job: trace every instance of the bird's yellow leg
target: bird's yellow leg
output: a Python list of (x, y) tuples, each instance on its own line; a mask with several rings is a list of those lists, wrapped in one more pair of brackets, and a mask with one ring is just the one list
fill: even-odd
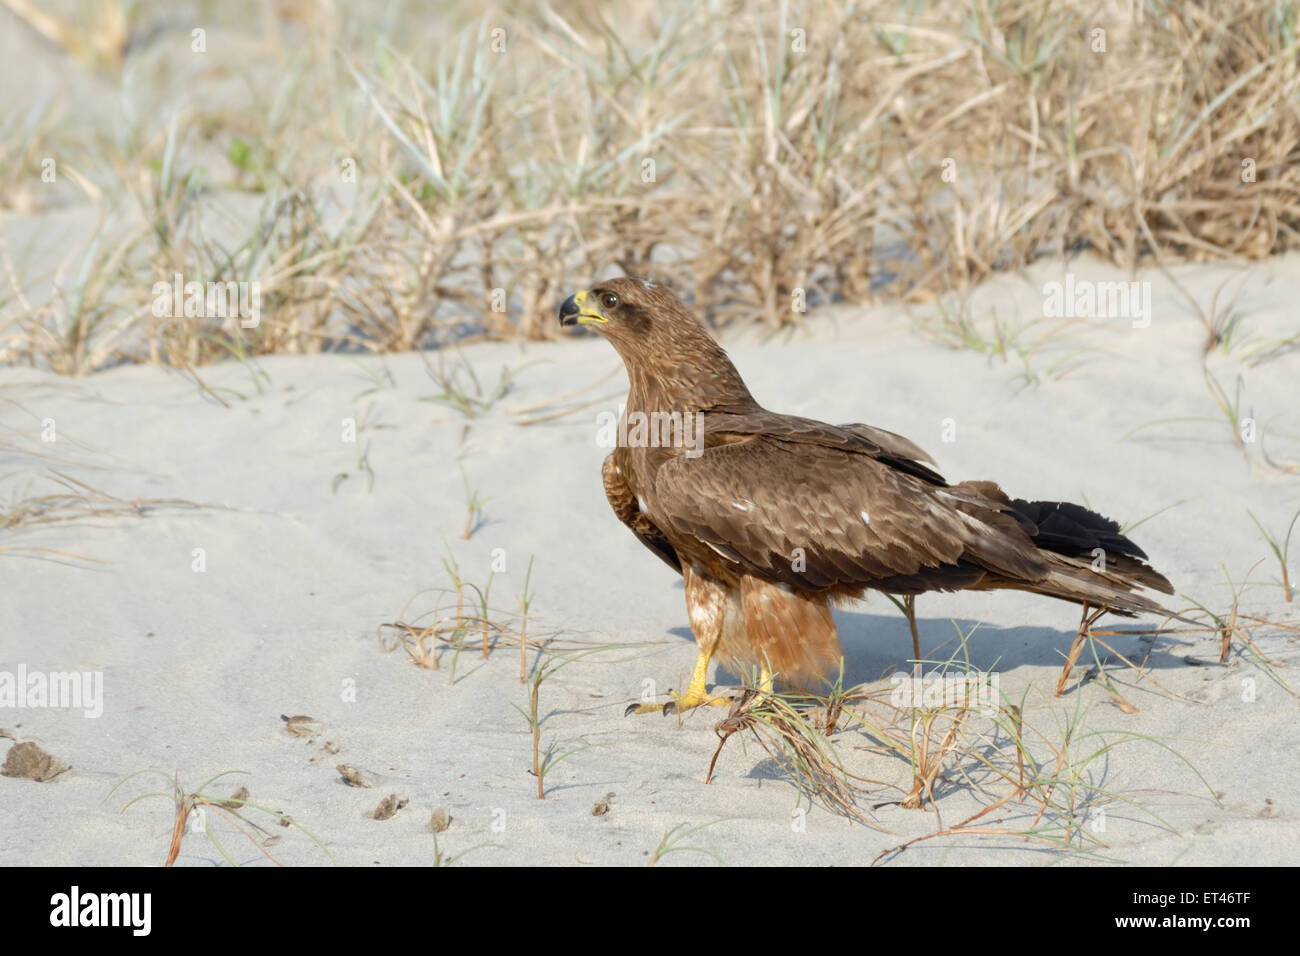
[(706, 687), (708, 668), (712, 654), (701, 650), (697, 657), (690, 682), (685, 693), (681, 695), (670, 691), (672, 699), (667, 704), (646, 703), (629, 705), (624, 716), (636, 713), (660, 712), (664, 714), (675, 712), (681, 713), (699, 706), (730, 706), (733, 702), (730, 698), (713, 696), (709, 694)]
[(765, 659), (760, 665), (758, 690), (764, 694), (769, 695), (773, 692), (773, 676)]

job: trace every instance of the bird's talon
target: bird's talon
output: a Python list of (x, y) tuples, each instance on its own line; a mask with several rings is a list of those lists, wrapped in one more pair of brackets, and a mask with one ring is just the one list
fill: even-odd
[(700, 706), (731, 706), (737, 698), (729, 695), (719, 696), (711, 695), (706, 691), (701, 690), (695, 691), (689, 690), (682, 696), (675, 692), (669, 692), (671, 699), (662, 705), (651, 702), (629, 704), (624, 713), (625, 717), (637, 713), (645, 713), (658, 712), (662, 715), (681, 714)]

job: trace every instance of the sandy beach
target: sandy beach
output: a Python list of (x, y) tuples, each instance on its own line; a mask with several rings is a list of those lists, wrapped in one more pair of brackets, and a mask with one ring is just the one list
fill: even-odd
[[(3, 864), (160, 864), (173, 823), (170, 795), (125, 806), (133, 797), (239, 770), (208, 788), (219, 799), (247, 786), (250, 802), (289, 815), (321, 842), (286, 829), (267, 851), (286, 864), (429, 864), (435, 855), (434, 810), (451, 815), (437, 846), (467, 864), (644, 864), (668, 833), (681, 837), (660, 864), (858, 864), (937, 827), (935, 812), (904, 810), (883, 784), (862, 801), (870, 827), (807, 800), (754, 741), (730, 740), (705, 786), (719, 713), (623, 717), (649, 680), (661, 691), (684, 682), (694, 655), (678, 578), (647, 555), (612, 515), (601, 493), (597, 414), (623, 401), (625, 379), (609, 345), (590, 338), (551, 344), (470, 346), (444, 358), (471, 365), (487, 393), (510, 367), (512, 390), (473, 418), (430, 398), (439, 392), (420, 355), (269, 357), (203, 368), (204, 389), (179, 371), (133, 365), (78, 380), (13, 367), (0, 373), (7, 502), (69, 492), (58, 476), (102, 491), (101, 513), (21, 526), (6, 535), (4, 659), (33, 671), (102, 674), (102, 713), (48, 705), (0, 710), (5, 736), (33, 742), (72, 768), (45, 783), (2, 777)], [(1294, 478), (1268, 462), (1293, 462), (1299, 353), (1284, 354), (1245, 372), (1242, 406), (1259, 422), (1257, 440), (1239, 447), (1221, 422), (1144, 423), (1216, 414), (1199, 372), (1200, 322), (1167, 276), (1143, 272), (1154, 302), (1148, 328), (1126, 319), (1081, 319), (1067, 333), (1084, 362), (1025, 388), (1022, 363), (941, 347), (915, 331), (926, 310), (827, 308), (785, 342), (736, 341), (729, 352), (761, 402), (783, 412), (890, 427), (928, 449), (949, 479), (994, 478), (1015, 495), (1078, 499), (1126, 524), (1154, 514), (1133, 536), (1179, 589), (1168, 606), (1227, 615), (1242, 581), (1239, 614), (1293, 622), (1268, 546), (1246, 511), (1276, 533), (1297, 509)], [(1081, 773), (1078, 800), (1095, 802), (1105, 847), (1062, 849), (1004, 836), (929, 839), (889, 860), (901, 864), (1112, 862), (1221, 865), (1292, 862), (1297, 831), (1294, 766), (1280, 758), (1300, 745), (1294, 693), (1296, 631), (1249, 624), (1257, 654), (1236, 639), (1224, 665), (1213, 634), (1112, 639), (1115, 651), (1146, 663), (1139, 674), (1111, 657), (1107, 670), (1137, 713), (1124, 713), (1095, 681), (1051, 695), (1078, 619), (1071, 606), (1026, 594), (924, 595), (917, 604), (923, 653), (946, 660), (961, 630), (976, 668), (999, 675), (1001, 693), (1042, 728), (1078, 721), (1085, 753), (1119, 744)], [(483, 660), (476, 632), (459, 655), (445, 646), (433, 671), (381, 638), (380, 625), (455, 607), (444, 559), (451, 555), (465, 580), (483, 588), (496, 562), (488, 603), (512, 621), (532, 557), (530, 632), (560, 653), (590, 648), (541, 685), (542, 744), (577, 751), (550, 770), (538, 801), (517, 645), (503, 641)], [(1242, 282), (1245, 331), (1260, 342), (1293, 329), (1300, 261), (1292, 257), (1262, 264), (1174, 268), (1171, 275), (1199, 302), (1225, 281)], [(836, 613), (846, 653), (846, 683), (886, 680), (912, 656), (905, 620), (884, 598)], [(1078, 260), (986, 283), (970, 299), (974, 316), (996, 302), (1002, 315), (1040, 313), (1046, 282), (1113, 280), (1113, 269)], [(847, 732), (836, 741), (855, 773), (906, 789), (911, 770)], [(938, 788), (937, 810), (946, 824), (974, 814), (989, 801), (954, 770)], [(219, 843), (240, 863), (266, 858), (213, 813)], [(204, 866), (222, 855), (200, 831), (186, 836), (178, 863)], [(604, 380), (568, 402), (597, 404), (530, 425), (549, 401)], [(1030, 830), (1037, 808), (1012, 802), (995, 814), (1002, 827)], [(466, 483), (486, 501), (467, 541)], [(388, 820), (371, 816), (390, 793), (410, 802)], [(358, 767), (374, 786), (346, 786), (337, 766)], [(303, 715), (320, 722), (295, 737), (281, 718)], [(1028, 360), (1035, 372), (1050, 366), (1050, 352)]]

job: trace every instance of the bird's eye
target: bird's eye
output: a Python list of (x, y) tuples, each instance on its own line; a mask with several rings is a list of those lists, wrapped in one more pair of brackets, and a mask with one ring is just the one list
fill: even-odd
[(601, 297), (601, 304), (606, 309), (611, 310), (617, 307), (620, 301), (616, 294), (610, 293), (604, 293)]

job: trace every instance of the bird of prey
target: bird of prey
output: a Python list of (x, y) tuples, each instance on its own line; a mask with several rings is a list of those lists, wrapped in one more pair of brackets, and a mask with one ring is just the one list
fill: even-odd
[[(708, 662), (717, 653), (760, 671), (761, 686), (770, 690), (773, 673), (795, 683), (813, 680), (836, 669), (842, 657), (830, 605), (862, 597), (869, 588), (906, 597), (933, 590), (1019, 589), (1131, 616), (1136, 612), (1170, 613), (1138, 590), (1174, 591), (1115, 522), (1076, 504), (1012, 499), (991, 481), (946, 482), (921, 448), (897, 434), (864, 424), (835, 425), (769, 411), (757, 403), (723, 349), (668, 288), (647, 279), (615, 278), (568, 297), (559, 307), (559, 324), (589, 326), (610, 342), (625, 363), (630, 387), (616, 446), (603, 463), (603, 486), (614, 512), (642, 543), (683, 577), (687, 613), (699, 650), (687, 691), (661, 708), (664, 713), (731, 701), (710, 695), (706, 687)], [(661, 710), (657, 705), (633, 705), (627, 712)]]

